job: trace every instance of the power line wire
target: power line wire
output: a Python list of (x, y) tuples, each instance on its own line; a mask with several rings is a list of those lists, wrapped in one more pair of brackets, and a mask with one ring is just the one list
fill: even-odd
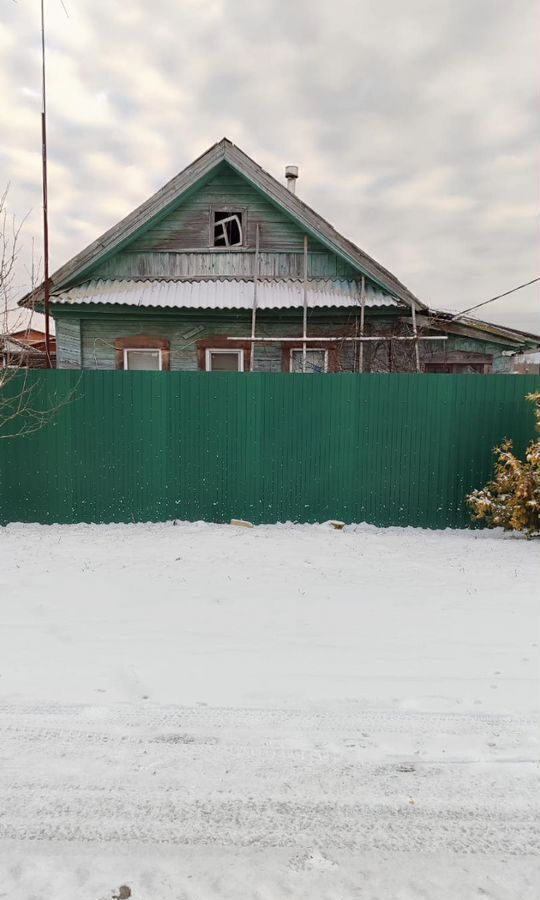
[(464, 310), (453, 315), (450, 321), (452, 321), (460, 316), (486, 305), (492, 302), (515, 292), (530, 285), (540, 281), (540, 275), (530, 281), (520, 285), (506, 292), (500, 294), (489, 299)]

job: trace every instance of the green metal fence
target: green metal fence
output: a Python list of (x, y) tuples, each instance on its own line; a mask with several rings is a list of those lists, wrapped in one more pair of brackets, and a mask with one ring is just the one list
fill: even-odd
[[(469, 490), (486, 482), (492, 470), (492, 448), (508, 435), (521, 452), (534, 433), (532, 409), (524, 394), (540, 388), (540, 376), (322, 375), (41, 371), (28, 373), (26, 385), (35, 385), (31, 398), (34, 405), (56, 404), (75, 393), (43, 429), (30, 436), (0, 440), (0, 522), (20, 521), (45, 523), (159, 521), (171, 519), (221, 521), (240, 516), (257, 523), (293, 520), (313, 523), (331, 518), (382, 525), (409, 525), (436, 528), (466, 526), (469, 522), (463, 499)], [(21, 381), (13, 380), (3, 391), (15, 391)]]

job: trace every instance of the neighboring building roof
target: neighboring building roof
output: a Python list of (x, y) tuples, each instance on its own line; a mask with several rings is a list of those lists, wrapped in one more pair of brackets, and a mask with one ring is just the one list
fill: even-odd
[[(41, 358), (46, 359), (46, 346), (44, 333), (32, 329), (28, 330), (23, 330), (11, 333), (0, 335), (0, 352), (5, 356), (27, 360), (36, 360)], [(54, 357), (56, 350), (56, 341), (54, 336), (51, 336), (50, 342), (51, 356)]]
[[(253, 279), (166, 280), (162, 279), (99, 279), (59, 292), (51, 298), (51, 303), (64, 305), (85, 304), (108, 304), (141, 307), (211, 309), (253, 309), (254, 285)], [(309, 280), (307, 292), (308, 308), (358, 308), (360, 302), (357, 283), (349, 281)], [(298, 280), (285, 280), (261, 279), (257, 285), (257, 306), (258, 310), (275, 309), (302, 308), (304, 301), (303, 282)], [(366, 290), (366, 307), (397, 307), (401, 305), (396, 299), (387, 294), (373, 290), (369, 286)]]
[[(129, 243), (143, 227), (147, 227), (152, 220), (159, 218), (176, 206), (183, 196), (224, 161), (286, 213), (309, 234), (370, 279), (382, 289), (409, 305), (413, 304), (419, 309), (426, 308), (396, 277), (367, 254), (336, 231), (331, 225), (288, 189), (265, 171), (227, 138), (223, 138), (187, 167), (144, 203), (55, 272), (50, 279), (53, 291), (57, 291), (73, 282), (101, 260)], [(43, 301), (43, 284), (20, 300), (21, 305), (30, 305)]]
[(46, 338), (45, 332), (43, 331), (32, 328), (26, 328), (14, 332), (10, 332), (10, 337), (18, 340), (30, 346), (44, 342), (45, 342)]
[[(32, 331), (30, 333), (24, 330), (0, 334), (0, 347), (23, 352), (40, 353), (45, 353), (45, 346), (46, 342), (44, 333)], [(54, 351), (56, 341), (55, 336), (51, 335), (50, 339), (51, 347)]]
[(464, 315), (450, 313), (432, 309), (428, 309), (416, 318), (419, 327), (456, 334), (466, 337), (471, 337), (477, 340), (482, 339), (498, 343), (523, 347), (540, 347), (540, 335), (502, 326), (489, 322)]

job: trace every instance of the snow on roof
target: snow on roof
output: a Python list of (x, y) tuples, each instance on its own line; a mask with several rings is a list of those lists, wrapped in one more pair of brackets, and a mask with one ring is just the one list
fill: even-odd
[[(107, 304), (144, 307), (169, 308), (219, 309), (251, 309), (253, 305), (254, 285), (253, 280), (229, 279), (225, 280), (99, 279), (53, 294), (51, 299), (54, 304)], [(347, 308), (359, 306), (360, 301), (357, 282), (344, 280), (334, 281), (319, 280), (308, 282), (308, 308)], [(257, 287), (257, 306), (258, 310), (275, 309), (302, 308), (304, 300), (302, 280), (261, 280)], [(368, 287), (366, 291), (366, 307), (398, 307), (402, 305), (394, 297)]]

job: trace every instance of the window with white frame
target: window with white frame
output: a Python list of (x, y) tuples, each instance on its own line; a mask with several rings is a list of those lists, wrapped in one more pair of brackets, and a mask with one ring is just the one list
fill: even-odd
[(147, 371), (162, 371), (162, 352), (160, 349), (142, 348), (133, 349), (125, 348), (123, 352), (124, 354), (124, 370)]
[(239, 372), (244, 371), (244, 351), (241, 349), (217, 349), (208, 348), (205, 355), (206, 371), (233, 372)]
[[(324, 349), (312, 349), (306, 348), (306, 354), (305, 373), (326, 373), (328, 370), (328, 351)], [(292, 348), (290, 351), (290, 372), (297, 373), (301, 373), (304, 371), (303, 366), (303, 348)]]

